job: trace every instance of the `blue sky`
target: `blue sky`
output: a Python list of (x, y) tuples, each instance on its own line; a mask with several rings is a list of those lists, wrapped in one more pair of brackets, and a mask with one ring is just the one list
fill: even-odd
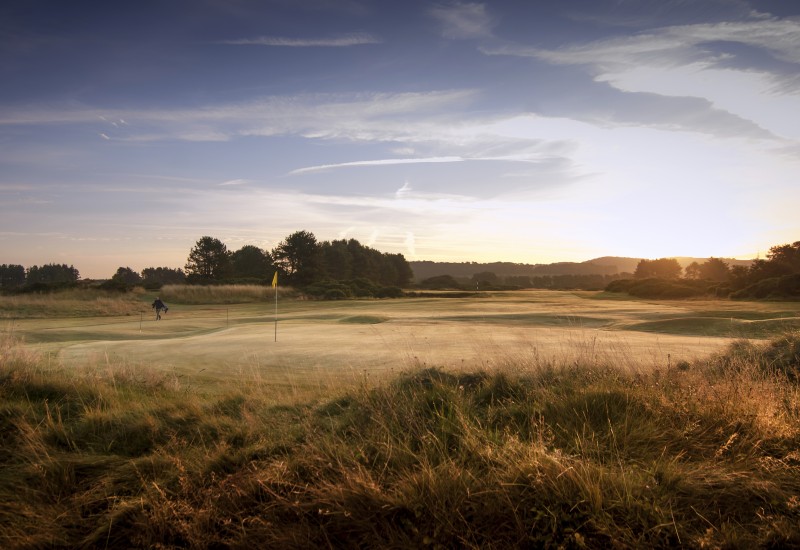
[(344, 0), (219, 0), (115, 2), (8, 0), (0, 9), (0, 263), (73, 263), (84, 277), (109, 277), (118, 267), (183, 266), (194, 242), (205, 234), (221, 239), (232, 251), (250, 243), (269, 250), (294, 230), (310, 230), (321, 240), (353, 238), (383, 251), (404, 253), (408, 260), (549, 262), (581, 261), (604, 255), (755, 257), (774, 245), (800, 240), (800, 5), (790, 1), (702, 0), (598, 0), (547, 2), (403, 2)]

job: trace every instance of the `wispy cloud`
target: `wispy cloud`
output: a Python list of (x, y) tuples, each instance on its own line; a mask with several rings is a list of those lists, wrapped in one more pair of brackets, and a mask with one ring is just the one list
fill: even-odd
[(437, 5), (428, 10), (430, 14), (442, 24), (442, 36), (449, 39), (468, 39), (483, 38), (491, 36), (495, 22), (486, 9), (486, 5), (481, 3), (455, 2)]
[[(311, 166), (298, 169), (291, 171), (288, 175), (298, 175), (308, 173), (317, 172), (340, 168), (382, 166), (409, 164), (452, 163), (457, 163), (469, 161), (489, 161), (510, 162), (537, 163), (547, 159), (541, 157), (537, 158), (530, 153), (523, 153), (501, 156), (479, 156), (473, 157), (451, 156), (416, 158), (407, 158), (385, 159), (345, 162), (341, 163)], [(407, 183), (398, 192), (411, 190)]]
[(368, 33), (358, 32), (333, 37), (317, 38), (296, 38), (261, 36), (263, 37), (238, 39), (221, 41), (222, 44), (235, 45), (251, 45), (277, 47), (346, 47), (371, 44), (378, 44), (382, 42), (378, 37)]
[(233, 186), (244, 185), (250, 183), (251, 183), (251, 181), (246, 179), (235, 179), (226, 181), (218, 184), (220, 186)]
[(347, 162), (334, 164), (319, 165), (297, 169), (290, 172), (289, 175), (296, 175), (314, 172), (324, 171), (338, 168), (372, 166), (380, 166), (404, 164), (441, 163), (458, 162), (466, 160), (461, 157), (434, 157), (430, 158), (417, 158), (387, 159), (371, 160)]
[(724, 60), (729, 63), (729, 58), (715, 52), (707, 46), (711, 43), (725, 41), (755, 47), (770, 53), (779, 59), (794, 63), (800, 62), (800, 20), (783, 20), (775, 18), (758, 17), (747, 21), (687, 25), (667, 27), (632, 36), (601, 40), (555, 49), (546, 49), (516, 45), (481, 47), (483, 53), (526, 56), (538, 58), (556, 64), (572, 64), (593, 66), (601, 73), (609, 72), (632, 66), (673, 66), (703, 61), (711, 65)]
[[(800, 70), (800, 20), (766, 17), (762, 14), (753, 14), (745, 21), (670, 26), (631, 36), (600, 40), (554, 49), (545, 49), (520, 45), (482, 47), (481, 51), (489, 55), (510, 55), (536, 58), (552, 64), (584, 67), (593, 82), (595, 102), (576, 96), (576, 105), (565, 99), (559, 103), (562, 117), (567, 109), (575, 119), (611, 124), (636, 125), (672, 130), (696, 131), (720, 137), (748, 137), (758, 139), (776, 139), (780, 136), (795, 137), (799, 133), (787, 126), (785, 118), (777, 109), (796, 111), (800, 106), (800, 89), (797, 75)], [(746, 58), (738, 59), (736, 47), (749, 49), (775, 61), (754, 69)]]
[(175, 139), (187, 141), (225, 141), (236, 136), (260, 136), (299, 135), (310, 138), (388, 141), (414, 141), (427, 130), (432, 130), (446, 124), (452, 126), (460, 110), (472, 102), (477, 94), (472, 90), (445, 90), (441, 91), (401, 93), (310, 94), (291, 96), (270, 96), (244, 102), (201, 105), (194, 108), (121, 110), (103, 109), (74, 104), (20, 107), (0, 111), (0, 125), (35, 125), (94, 124), (101, 117), (136, 121), (120, 129), (114, 136), (117, 140), (148, 141)]

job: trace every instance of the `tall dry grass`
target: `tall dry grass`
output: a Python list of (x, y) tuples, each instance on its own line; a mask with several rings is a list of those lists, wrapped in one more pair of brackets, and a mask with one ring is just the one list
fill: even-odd
[(150, 306), (143, 302), (143, 289), (137, 288), (129, 293), (80, 288), (40, 294), (0, 295), (0, 318), (41, 318), (64, 317), (109, 316), (120, 316), (137, 314)]
[(413, 369), (379, 385), (369, 382), (311, 401), (274, 405), (264, 385), (234, 384), (212, 396), (197, 393), (177, 378), (118, 363), (69, 372), (45, 356), (32, 356), (7, 336), (0, 357), (0, 545), (11, 548), (46, 547), (249, 547), (529, 548), (799, 547), (800, 535), (800, 393), (785, 369), (775, 369), (774, 356), (790, 357), (800, 334), (762, 346), (739, 344), (711, 360), (641, 373), (608, 365), (545, 361), (509, 372), (503, 368), (453, 373), (431, 368)]
[[(159, 296), (168, 303), (176, 303), (192, 305), (199, 304), (229, 304), (273, 301), (275, 297), (275, 289), (269, 286), (255, 285), (165, 285), (160, 291)], [(285, 287), (278, 287), (278, 298), (295, 297), (296, 293), (293, 289)]]

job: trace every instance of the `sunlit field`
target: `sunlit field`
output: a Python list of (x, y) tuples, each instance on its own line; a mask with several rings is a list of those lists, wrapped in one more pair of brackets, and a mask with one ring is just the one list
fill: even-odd
[(34, 308), (43, 298), (1, 298), (5, 326), (0, 344), (0, 547), (248, 547), (303, 548), (330, 547), (475, 548), (800, 547), (800, 341), (797, 303), (705, 301), (655, 302), (615, 299), (602, 294), (537, 291), (389, 300), (307, 301), (287, 292), (279, 297), (276, 341), (274, 295), (227, 288), (211, 292), (202, 299), (160, 292), (171, 309), (157, 322), (149, 306), (154, 294), (121, 295), (119, 307), (77, 304), (68, 296), (50, 312)]
[[(25, 314), (16, 319), (5, 305), (6, 324), (31, 347), (49, 353), (65, 366), (92, 365), (121, 362), (155, 368), (200, 381), (260, 378), (276, 384), (307, 386), (340, 382), (342, 377), (381, 376), (422, 365), (450, 368), (477, 368), (565, 361), (612, 364), (622, 368), (666, 367), (680, 360), (693, 360), (718, 350), (737, 337), (765, 338), (800, 326), (797, 303), (736, 303), (716, 301), (652, 302), (603, 299), (599, 294), (540, 291), (482, 294), (464, 298), (417, 298), (397, 300), (303, 301), (288, 293), (279, 297), (276, 336), (274, 295), (259, 287), (189, 289), (178, 295), (179, 287), (167, 288), (160, 293), (171, 309), (157, 322), (149, 305), (155, 295), (138, 296), (138, 306), (131, 307), (131, 297), (119, 298), (126, 315), (115, 315), (113, 306), (97, 311), (94, 317), (83, 315), (88, 306), (82, 302), (54, 307), (51, 316), (40, 306), (38, 315)], [(34, 309), (15, 298), (3, 297), (26, 313)], [(57, 297), (44, 297), (50, 303), (58, 303)]]

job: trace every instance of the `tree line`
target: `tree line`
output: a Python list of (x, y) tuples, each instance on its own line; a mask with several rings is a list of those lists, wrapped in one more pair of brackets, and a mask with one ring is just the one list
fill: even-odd
[[(620, 269), (615, 265), (600, 263), (599, 259), (583, 262), (559, 262), (547, 264), (533, 264), (506, 262), (492, 262), (488, 263), (470, 262), (454, 262), (412, 261), (410, 264), (418, 281), (445, 274), (452, 276), (456, 280), (466, 283), (477, 273), (493, 273), (501, 280), (513, 277), (541, 277), (567, 275), (615, 275), (626, 270)], [(610, 257), (602, 261), (614, 261)]]
[(710, 258), (704, 263), (693, 262), (684, 269), (674, 258), (663, 258), (655, 260), (640, 260), (632, 279), (615, 281), (605, 288), (612, 292), (626, 292), (637, 297), (656, 298), (680, 298), (712, 294), (718, 297), (729, 297), (735, 299), (800, 299), (800, 240), (791, 244), (772, 246), (764, 259), (756, 259), (749, 266), (731, 265), (719, 258)]
[[(407, 286), (413, 277), (413, 272), (402, 254), (384, 253), (360, 243), (354, 239), (319, 242), (312, 232), (303, 230), (290, 234), (271, 250), (265, 250), (253, 245), (246, 245), (232, 252), (221, 240), (210, 236), (202, 236), (190, 250), (184, 268), (150, 267), (143, 269), (140, 273), (129, 267), (119, 267), (113, 275), (98, 286), (106, 289), (125, 290), (134, 286), (156, 289), (166, 284), (270, 284), (277, 271), (280, 284), (309, 290), (312, 295), (335, 297), (364, 296), (396, 296), (400, 287)], [(0, 265), (0, 291), (37, 291), (79, 284), (79, 271), (72, 266), (52, 264), (27, 268), (20, 265)]]
[(79, 272), (73, 265), (51, 263), (40, 266), (36, 265), (26, 268), (17, 264), (0, 264), (0, 289), (5, 291), (26, 288), (33, 290), (48, 287), (68, 286), (77, 282), (80, 278)]
[(364, 245), (354, 239), (319, 242), (312, 232), (298, 231), (283, 239), (271, 252), (249, 244), (231, 253), (219, 239), (207, 236), (200, 238), (190, 252), (185, 267), (187, 282), (196, 283), (271, 281), (277, 271), (280, 283), (301, 288), (327, 281), (344, 281), (362, 278), (379, 285), (400, 287), (408, 285), (413, 276), (413, 272), (402, 254), (384, 253)]

